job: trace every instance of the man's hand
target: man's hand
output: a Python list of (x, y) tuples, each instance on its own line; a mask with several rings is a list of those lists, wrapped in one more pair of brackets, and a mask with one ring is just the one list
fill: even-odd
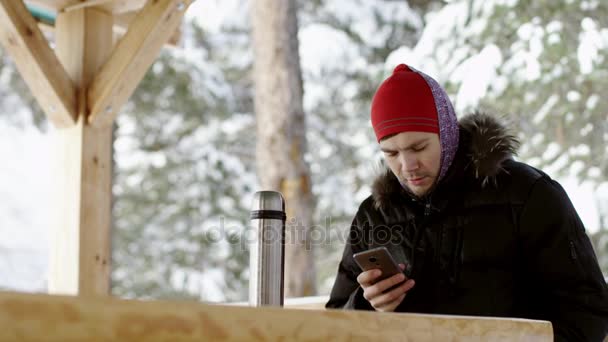
[[(414, 280), (410, 279), (405, 282), (406, 278), (404, 274), (398, 274), (376, 283), (376, 279), (381, 275), (381, 271), (377, 269), (362, 272), (356, 279), (364, 291), (363, 297), (373, 306), (375, 310), (385, 312), (392, 312), (403, 300), (408, 292), (415, 284)], [(404, 283), (388, 292), (384, 293), (384, 291), (402, 282)], [(406, 268), (404, 264), (399, 264), (402, 270)]]

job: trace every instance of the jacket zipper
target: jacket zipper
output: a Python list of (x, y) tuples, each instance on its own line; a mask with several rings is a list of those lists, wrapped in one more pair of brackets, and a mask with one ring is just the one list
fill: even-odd
[(429, 215), (430, 216), (432, 208), (432, 194), (426, 198), (424, 210), (424, 215), (425, 219), (428, 219)]
[(571, 240), (569, 241), (570, 251), (570, 255), (572, 260), (576, 260), (577, 259), (577, 255), (575, 245), (573, 241)]
[(428, 217), (430, 215), (431, 209), (431, 203), (429, 202), (427, 202), (425, 206), (424, 215), (426, 217)]

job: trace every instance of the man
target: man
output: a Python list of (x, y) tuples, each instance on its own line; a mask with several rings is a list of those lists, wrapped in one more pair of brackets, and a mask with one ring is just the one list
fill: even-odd
[[(354, 219), (335, 283), (326, 307), (386, 311), (526, 318), (552, 321), (556, 341), (600, 341), (606, 336), (608, 323), (608, 290), (583, 225), (563, 188), (543, 172), (512, 159), (519, 143), (495, 118), (482, 114), (476, 114), (457, 120), (452, 106), (444, 90), (431, 77), (403, 64), (396, 67), (393, 73), (378, 89), (372, 102), (371, 121), (388, 169), (374, 181), (372, 195), (362, 203)], [(378, 282), (379, 270), (361, 271), (353, 259), (352, 254), (383, 245), (400, 264), (411, 268), (411, 280), (400, 274)]]

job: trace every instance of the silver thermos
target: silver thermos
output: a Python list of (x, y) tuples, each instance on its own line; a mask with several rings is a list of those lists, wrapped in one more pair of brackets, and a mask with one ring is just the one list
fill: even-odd
[(250, 249), (250, 268), (249, 301), (250, 306), (283, 306), (284, 284), (284, 247), (286, 214), (285, 213), (285, 203), (282, 195), (275, 191), (260, 191), (255, 193), (250, 218), (253, 231), (253, 242)]

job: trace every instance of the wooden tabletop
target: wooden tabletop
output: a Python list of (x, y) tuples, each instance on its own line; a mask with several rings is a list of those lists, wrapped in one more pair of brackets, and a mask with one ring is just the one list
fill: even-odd
[(550, 322), (519, 319), (503, 319), (483, 317), (449, 316), (332, 310), (301, 310), (278, 308), (255, 308), (172, 301), (136, 301), (120, 300), (109, 297), (71, 297), (0, 292), (0, 340), (21, 341), (109, 341), (283, 341), (376, 341), (553, 341), (552, 328)]

